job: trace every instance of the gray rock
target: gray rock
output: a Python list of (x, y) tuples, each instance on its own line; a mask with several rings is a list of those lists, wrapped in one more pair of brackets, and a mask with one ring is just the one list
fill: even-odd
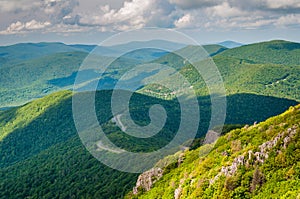
[(154, 183), (158, 180), (163, 176), (163, 170), (160, 168), (153, 168), (141, 174), (138, 178), (136, 185), (133, 189), (133, 194), (137, 195), (138, 193), (138, 189), (141, 188), (146, 191), (149, 191)]
[(213, 143), (219, 138), (220, 134), (214, 131), (210, 130), (207, 132), (207, 133), (203, 142), (203, 144), (209, 144)]

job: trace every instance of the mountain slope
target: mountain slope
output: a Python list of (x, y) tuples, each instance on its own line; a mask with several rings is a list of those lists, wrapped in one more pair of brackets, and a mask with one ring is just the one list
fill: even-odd
[[(90, 155), (88, 151), (84, 148), (77, 134), (72, 115), (72, 93), (68, 91), (62, 91), (32, 102), (21, 107), (1, 112), (0, 119), (1, 126), (0, 131), (1, 138), (0, 143), (0, 157), (1, 161), (0, 166), (0, 198), (24, 198), (28, 197), (39, 198), (70, 198), (74, 197), (93, 198), (120, 198), (129, 190), (136, 178), (136, 174), (131, 174), (119, 172), (108, 167), (102, 164)], [(98, 101), (99, 121), (101, 123), (107, 122), (111, 116), (106, 109), (109, 105), (111, 92), (104, 91), (97, 96)]]
[(24, 61), (19, 62), (15, 64), (5, 65), (0, 68), (1, 81), (0, 82), (0, 94), (1, 98), (0, 102), (1, 106), (11, 106), (18, 105), (34, 98), (42, 96), (48, 93), (48, 92), (52, 92), (58, 89), (57, 87), (48, 84), (47, 81), (55, 78), (59, 78), (71, 75), (73, 71), (77, 71), (81, 63), (87, 55), (87, 53), (81, 52), (70, 52), (64, 53), (53, 54), (40, 58), (32, 59)]
[[(64, 192), (67, 198), (73, 196), (80, 197), (91, 196), (99, 198), (102, 193), (102, 198), (119, 197), (130, 190), (136, 180), (137, 175), (126, 174), (115, 171), (101, 164), (90, 156), (81, 144), (76, 131), (72, 114), (72, 93), (68, 91), (62, 91), (34, 101), (20, 107), (0, 112), (0, 186), (1, 197), (8, 196), (12, 198), (37, 197), (56, 197)], [(147, 152), (155, 150), (164, 146), (172, 140), (180, 122), (179, 112), (180, 108), (178, 102), (149, 97), (136, 93), (131, 97), (130, 108), (132, 117), (137, 124), (146, 125), (151, 121), (148, 114), (149, 108), (155, 104), (162, 104), (168, 114), (167, 122), (162, 131), (152, 138), (146, 139), (139, 139), (125, 134), (111, 121), (112, 117), (110, 107), (112, 91), (101, 91), (96, 94), (96, 108), (98, 119), (108, 138), (118, 146), (125, 150), (137, 152)], [(229, 106), (227, 123), (244, 123), (258, 121), (273, 115), (296, 103), (295, 101), (281, 99), (269, 97), (250, 95), (242, 95), (238, 96), (230, 96), (228, 100)], [(202, 116), (198, 136), (203, 135), (207, 130), (209, 119), (209, 104), (206, 99), (198, 98)], [(249, 111), (249, 102), (253, 103), (253, 111)], [(107, 176), (118, 176), (116, 180)], [(103, 186), (99, 192), (98, 186)], [(245, 102), (245, 106), (240, 105)]]
[(234, 49), (230, 49), (222, 53), (223, 56), (232, 57), (240, 59), (250, 60), (256, 63), (271, 63), (275, 64), (294, 65), (300, 65), (299, 55), (300, 51), (300, 44), (292, 42), (280, 40), (275, 40), (273, 41), (264, 42), (253, 44), (245, 45)]
[[(226, 95), (233, 95), (237, 93), (247, 93), (291, 99), (298, 101), (300, 101), (300, 75), (300, 66), (295, 66), (272, 64), (255, 64), (247, 62), (248, 61), (238, 59), (225, 57), (217, 55), (213, 59), (219, 70), (223, 79), (224, 86), (226, 90)], [(180, 73), (190, 81), (197, 95), (202, 96), (209, 95), (204, 81), (194, 67), (195, 66), (187, 65), (180, 69)], [(169, 92), (162, 89), (161, 90), (159, 85), (152, 84), (147, 86), (139, 91), (144, 94), (157, 97), (164, 96), (176, 97)], [(175, 79), (172, 75), (164, 80), (166, 85), (172, 83)], [(177, 88), (177, 92), (185, 88), (184, 86)], [(176, 58), (178, 56), (172, 56)]]
[[(299, 101), (300, 99), (300, 64), (298, 65), (289, 64), (289, 62), (297, 62), (298, 58), (297, 50), (294, 52), (290, 52), (294, 55), (285, 54), (285, 50), (278, 50), (278, 57), (283, 56), (288, 56), (291, 60), (286, 63), (280, 64), (276, 64), (271, 62), (259, 63), (248, 59), (247, 55), (242, 53), (246, 47), (245, 46), (226, 50), (212, 57), (212, 58), (222, 77), (227, 95), (239, 93), (251, 93), (261, 95), (292, 99)], [(173, 53), (162, 57), (155, 61), (161, 64), (170, 65), (177, 69), (182, 75), (188, 79), (199, 96), (208, 95), (205, 83), (200, 74), (195, 70), (195, 67), (187, 63), (184, 59)], [(164, 95), (162, 94), (169, 95), (163, 91), (158, 89), (160, 85), (150, 85), (144, 88), (143, 88), (141, 92), (158, 97)], [(181, 50), (192, 57), (193, 57), (193, 50), (189, 51), (189, 46)], [(194, 65), (200, 67), (206, 64), (206, 60), (193, 63)], [(176, 79), (172, 75), (165, 79), (166, 82), (171, 83)], [(272, 61), (274, 55), (263, 54), (264, 58)], [(253, 51), (256, 51), (256, 47), (266, 45), (263, 43), (261, 44), (253, 44)], [(273, 47), (280, 48), (282, 44), (273, 44)], [(231, 52), (232, 56), (227, 54), (227, 52)], [(178, 88), (179, 91), (184, 88)]]
[(184, 152), (181, 156), (180, 164), (176, 163), (170, 168), (166, 168), (163, 175), (153, 186), (149, 192), (143, 191), (143, 187), (139, 187), (138, 195), (128, 194), (128, 198), (237, 198), (294, 198), (299, 197), (300, 189), (300, 144), (299, 140), (300, 132), (300, 105), (296, 105), (284, 113), (252, 126), (246, 126), (241, 129), (234, 130), (218, 139), (215, 145), (205, 145), (195, 150)]
[(298, 74), (300, 74), (300, 65), (295, 66), (286, 64), (274, 64), (270, 63), (260, 64), (252, 63), (246, 60), (227, 57), (222, 55), (218, 55), (213, 58), (223, 78), (226, 90), (228, 94), (239, 93), (253, 93), (271, 96), (300, 100), (300, 78)]
[[(3, 65), (0, 68), (0, 74), (1, 78), (0, 85), (0, 107), (13, 106), (17, 106), (33, 99), (38, 98), (59, 90), (64, 90), (72, 88), (77, 74), (82, 63), (88, 55), (88, 52), (70, 52), (56, 53), (41, 57), (18, 62), (13, 64)], [(111, 63), (110, 67), (102, 77), (103, 79), (108, 78), (109, 80), (113, 80), (119, 78), (120, 74), (137, 64), (142, 63), (140, 61), (123, 56)], [(99, 67), (103, 67), (104, 64), (113, 61), (114, 57), (107, 57), (96, 54), (95, 53), (89, 61), (90, 66), (85, 70), (80, 72), (85, 76), (85, 81), (87, 82), (100, 79), (100, 74), (98, 73)], [(102, 65), (98, 66), (100, 61)]]
[(126, 194), (134, 184), (137, 175), (133, 174), (125, 173), (114, 170), (102, 164), (89, 154), (83, 146), (77, 136), (74, 136), (64, 142), (54, 145), (48, 149), (43, 151), (37, 155), (15, 164), (11, 166), (0, 169), (0, 198), (75, 198), (97, 198), (101, 199), (112, 198), (110, 199), (121, 198)]
[[(180, 55), (184, 55), (187, 57), (192, 59), (196, 57), (197, 58), (202, 59), (209, 56), (213, 56), (227, 50), (227, 48), (219, 45), (207, 45), (199, 46), (189, 45), (173, 52), (167, 54), (153, 61), (155, 63), (164, 64), (173, 67), (178, 70), (180, 69), (187, 64), (185, 59), (184, 58), (179, 56)], [(201, 55), (197, 54), (201, 52)]]

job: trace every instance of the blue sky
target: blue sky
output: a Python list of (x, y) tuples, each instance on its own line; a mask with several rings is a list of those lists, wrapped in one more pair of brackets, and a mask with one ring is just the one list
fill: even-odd
[(300, 0), (250, 0), (246, 1), (232, 0), (129, 0), (122, 1), (118, 0), (9, 0), (0, 0), (0, 45), (4, 45), (22, 42), (56, 41), (68, 43), (84, 43), (97, 44), (108, 37), (121, 31), (125, 31), (149, 27), (170, 28), (185, 33), (193, 38), (201, 44), (214, 43), (226, 40), (233, 40), (244, 43), (249, 43), (267, 40), (278, 39), (282, 39), (300, 42)]

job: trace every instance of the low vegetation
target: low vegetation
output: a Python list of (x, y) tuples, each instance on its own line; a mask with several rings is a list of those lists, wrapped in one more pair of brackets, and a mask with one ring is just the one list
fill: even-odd
[[(214, 145), (205, 145), (194, 150), (191, 150), (184, 153), (184, 159), (182, 163), (166, 171), (161, 179), (156, 182), (150, 191), (146, 192), (140, 191), (137, 196), (132, 193), (126, 196), (129, 198), (295, 198), (299, 197), (300, 185), (300, 157), (299, 153), (300, 145), (299, 139), (300, 133), (300, 105), (296, 105), (284, 113), (269, 119), (256, 125), (243, 127), (243, 128), (234, 130), (218, 139)], [(207, 155), (207, 149), (211, 150)]]

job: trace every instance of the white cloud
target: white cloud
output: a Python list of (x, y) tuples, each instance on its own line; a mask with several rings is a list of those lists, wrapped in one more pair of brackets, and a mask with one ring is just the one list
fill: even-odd
[(261, 27), (269, 26), (273, 24), (275, 20), (273, 19), (264, 19), (260, 20), (252, 21), (245, 22), (240, 24), (240, 28), (249, 29), (257, 29)]
[(259, 15), (255, 16), (250, 16), (244, 15), (246, 16), (224, 17), (218, 17), (210, 18), (212, 19), (208, 22), (204, 24), (204, 27), (210, 30), (232, 30), (251, 29), (258, 29), (264, 27), (272, 26), (276, 20), (276, 19), (271, 18), (267, 19), (262, 16)]
[(25, 28), (25, 24), (24, 24), (19, 21), (15, 23), (13, 23), (8, 27), (6, 31), (9, 33), (12, 32), (18, 32), (24, 29)]
[(130, 2), (129, 1), (125, 1), (124, 3), (124, 6), (117, 12), (112, 16), (110, 17), (120, 20), (124, 20), (132, 18), (138, 16), (142, 16), (145, 11), (151, 6), (151, 3), (155, 3), (153, 1), (149, 0), (134, 0)]
[(186, 28), (191, 26), (193, 22), (193, 16), (192, 18), (191, 13), (190, 15), (189, 13), (185, 15), (174, 22), (174, 25), (178, 28)]
[(60, 23), (64, 20), (62, 19), (67, 16), (72, 14), (74, 9), (78, 6), (79, 6), (78, 0), (44, 0), (40, 10), (43, 12), (37, 13), (41, 15), (46, 15), (46, 17), (54, 23)]
[(276, 25), (281, 26), (297, 25), (300, 25), (300, 14), (291, 14), (283, 16), (282, 16), (276, 21)]
[(51, 26), (47, 28), (47, 32), (58, 33), (68, 34), (71, 33), (78, 33), (87, 32), (91, 30), (91, 27), (87, 27), (76, 25), (78, 24), (72, 25), (71, 25), (60, 23), (62, 24), (57, 24), (53, 26)]
[(207, 9), (207, 14), (210, 15), (210, 14), (214, 16), (227, 17), (244, 16), (242, 15), (248, 14), (244, 11), (243, 11), (236, 7), (230, 6), (231, 5), (227, 2), (223, 2), (225, 3), (208, 8)]
[(101, 6), (98, 13), (81, 14), (81, 17), (79, 22), (83, 25), (89, 25), (105, 27), (104, 29), (107, 30), (107, 29), (121, 31), (132, 29), (141, 28), (147, 26), (162, 26), (167, 27), (172, 25), (174, 21), (172, 18), (174, 17), (174, 13), (171, 12), (174, 11), (174, 7), (165, 0), (135, 0), (131, 1), (125, 1), (122, 7), (118, 9), (111, 9), (109, 5)]
[(272, 9), (277, 9), (284, 8), (282, 9), (289, 8), (300, 8), (300, 1), (298, 0), (265, 0), (267, 6)]
[(130, 2), (129, 1), (125, 1), (123, 7), (118, 10), (112, 9), (111, 9), (109, 5), (107, 5), (100, 7), (100, 11), (97, 13), (92, 13), (89, 15), (85, 15), (80, 19), (80, 23), (88, 25), (97, 25), (101, 26), (112, 25), (123, 23), (124, 28), (127, 25), (131, 25), (135, 26), (138, 25), (142, 25), (145, 23), (144, 14), (148, 9), (150, 7), (151, 3), (152, 0), (134, 0)]
[(30, 21), (25, 23), (25, 29), (30, 30), (42, 29), (51, 25), (51, 23), (47, 21), (45, 22), (38, 22), (35, 20)]
[(101, 6), (98, 12), (96, 13), (80, 13), (81, 17), (79, 21), (79, 23), (83, 25), (96, 26), (107, 26), (109, 25), (114, 26), (118, 24), (122, 24), (124, 27), (128, 25), (136, 25), (145, 23), (142, 14), (144, 11), (144, 9), (147, 5), (147, 0), (144, 4), (142, 0), (135, 0), (132, 2), (125, 2), (123, 7), (118, 10), (112, 9), (108, 6), (110, 5)]
[(0, 7), (1, 17), (0, 22), (1, 34), (14, 34), (34, 31), (47, 32), (83, 32), (93, 30), (102, 32), (113, 31), (122, 31), (147, 27), (158, 27), (188, 29), (197, 29), (201, 28), (210, 29), (244, 29), (286, 26), (300, 26), (300, 0), (250, 0), (246, 1), (236, 0), (137, 0), (104, 0), (100, 1), (96, 0), (0, 0)]
[(23, 33), (27, 31), (43, 29), (47, 27), (51, 26), (51, 23), (47, 21), (45, 22), (39, 22), (35, 20), (31, 20), (31, 21), (23, 23), (19, 21), (16, 22), (11, 24), (6, 30), (0, 32), (0, 34), (12, 34)]

